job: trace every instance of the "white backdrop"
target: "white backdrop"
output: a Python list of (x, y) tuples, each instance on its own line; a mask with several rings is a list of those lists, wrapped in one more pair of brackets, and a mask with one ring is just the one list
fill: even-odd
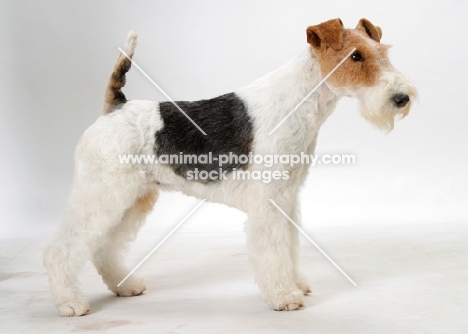
[[(393, 62), (418, 88), (420, 99), (406, 119), (396, 124), (396, 129), (389, 135), (382, 135), (359, 116), (355, 101), (344, 99), (322, 129), (318, 144), (317, 153), (349, 153), (357, 155), (357, 164), (350, 166), (321, 166), (313, 169), (303, 190), (303, 224), (308, 226), (356, 224), (401, 224), (466, 221), (468, 217), (468, 112), (466, 96), (468, 80), (466, 22), (468, 3), (462, 1), (330, 1), (190, 1), (11, 1), (0, 1), (0, 160), (0, 236), (15, 236), (48, 231), (58, 222), (71, 186), (74, 147), (80, 135), (100, 114), (104, 89), (121, 45), (131, 28), (139, 34), (139, 44), (134, 59), (173, 99), (192, 100), (211, 97), (231, 91), (279, 67), (306, 47), (305, 27), (339, 16), (347, 27), (354, 27), (362, 16), (383, 28), (383, 42), (393, 45), (390, 55)], [(136, 69), (131, 69), (125, 93), (129, 99), (164, 99)], [(190, 207), (190, 199), (179, 194), (163, 194), (161, 201), (167, 205), (157, 205), (153, 215), (169, 217), (173, 207)], [(213, 205), (204, 214), (216, 220), (232, 209)]]

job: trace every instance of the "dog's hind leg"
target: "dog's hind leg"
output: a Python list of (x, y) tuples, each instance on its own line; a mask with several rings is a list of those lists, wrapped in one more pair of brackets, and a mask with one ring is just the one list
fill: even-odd
[(133, 275), (129, 277), (119, 286), (117, 286), (130, 270), (125, 267), (122, 263), (123, 252), (126, 251), (128, 243), (136, 238), (137, 233), (144, 222), (148, 213), (152, 210), (153, 206), (157, 199), (158, 195), (157, 189), (151, 189), (144, 195), (138, 199), (131, 208), (127, 210), (121, 221), (111, 233), (106, 243), (95, 249), (92, 258), (95, 267), (110, 290), (119, 296), (134, 296), (142, 294), (147, 289), (143, 279)]
[[(138, 185), (141, 181), (135, 176), (125, 178), (125, 174), (108, 175), (106, 179), (109, 183), (85, 176), (94, 174), (85, 174), (84, 178), (77, 176), (63, 223), (60, 228), (59, 232), (51, 246), (44, 251), (44, 262), (48, 275), (56, 306), (60, 314), (64, 316), (77, 316), (86, 314), (89, 310), (89, 305), (79, 289), (77, 276), (86, 261), (91, 258), (100, 245), (106, 244), (112, 232), (122, 220), (125, 214), (134, 204), (138, 197)], [(125, 191), (116, 191), (113, 185), (118, 184), (118, 180), (127, 185)]]
[(80, 316), (89, 313), (89, 304), (82, 294), (78, 286), (77, 276), (80, 270), (83, 266), (88, 258), (88, 250), (86, 236), (86, 232), (76, 227), (82, 225), (80, 219), (76, 217), (70, 209), (66, 214), (65, 220), (53, 244), (45, 250), (43, 260), (48, 274), (49, 280), (55, 303), (60, 315), (65, 316)]

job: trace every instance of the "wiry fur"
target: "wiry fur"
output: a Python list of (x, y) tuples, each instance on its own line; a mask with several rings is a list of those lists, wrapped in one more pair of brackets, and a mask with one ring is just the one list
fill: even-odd
[[(106, 94), (105, 114), (86, 130), (77, 147), (75, 156), (76, 164), (73, 189), (62, 226), (54, 242), (45, 252), (44, 258), (59, 314), (70, 316), (87, 314), (89, 306), (78, 288), (77, 274), (86, 259), (91, 258), (110, 290), (119, 295), (126, 296), (141, 294), (145, 289), (145, 283), (133, 275), (119, 287), (115, 286), (128, 272), (121, 262), (120, 254), (125, 245), (134, 238), (156, 198), (157, 190), (181, 191), (186, 194), (235, 207), (248, 214), (247, 231), (249, 256), (255, 272), (256, 280), (268, 305), (277, 310), (293, 310), (304, 306), (304, 295), (311, 292), (310, 286), (298, 270), (298, 231), (267, 199), (272, 199), (296, 222), (300, 221), (298, 193), (307, 176), (309, 165), (274, 165), (270, 170), (286, 170), (290, 179), (268, 183), (252, 180), (226, 180), (205, 184), (188, 180), (174, 172), (170, 165), (118, 164), (118, 154), (154, 154), (155, 134), (166, 126), (159, 112), (159, 102), (131, 101), (121, 104), (119, 92), (124, 83), (125, 59), (119, 58)], [(253, 154), (314, 154), (319, 128), (331, 113), (341, 96), (354, 96), (360, 100), (364, 117), (381, 128), (392, 128), (395, 114), (406, 115), (410, 105), (397, 109), (392, 101), (392, 94), (401, 93), (414, 97), (415, 89), (390, 64), (386, 55), (386, 48), (380, 44), (381, 30), (366, 20), (359, 23), (357, 29), (344, 29), (339, 19), (311, 27), (307, 31), (310, 47), (297, 57), (279, 69), (234, 92), (245, 103), (254, 131), (251, 145)], [(318, 88), (272, 136), (267, 135), (320, 81), (354, 46), (365, 55), (367, 63), (357, 63), (348, 58), (330, 80)], [(131, 57), (136, 41), (136, 36), (131, 34), (126, 49)], [(268, 170), (265, 165), (247, 165), (247, 170)]]
[(116, 108), (126, 103), (127, 99), (121, 89), (125, 86), (126, 80), (125, 74), (129, 71), (131, 64), (130, 60), (133, 56), (137, 43), (137, 35), (132, 31), (130, 31), (125, 44), (122, 49), (130, 59), (127, 58), (124, 54), (120, 53), (115, 65), (107, 86), (105, 93), (103, 109), (103, 115), (112, 112)]

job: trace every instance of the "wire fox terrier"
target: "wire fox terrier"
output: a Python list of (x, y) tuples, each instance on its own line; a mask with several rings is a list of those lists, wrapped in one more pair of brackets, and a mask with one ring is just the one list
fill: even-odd
[[(393, 130), (395, 116), (406, 117), (417, 91), (391, 64), (387, 56), (388, 46), (380, 43), (382, 30), (365, 19), (361, 19), (355, 29), (345, 29), (339, 18), (306, 28), (308, 49), (279, 69), (234, 92), (211, 99), (192, 102), (162, 102), (127, 100), (121, 90), (136, 46), (137, 36), (131, 31), (123, 48), (128, 57), (120, 54), (106, 90), (102, 116), (85, 131), (76, 148), (74, 182), (63, 222), (54, 242), (44, 253), (44, 261), (58, 311), (62, 316), (79, 316), (89, 312), (89, 305), (78, 287), (77, 274), (87, 260), (91, 259), (108, 288), (118, 296), (133, 296), (142, 294), (146, 288), (144, 280), (132, 275), (122, 284), (117, 284), (129, 273), (120, 256), (126, 244), (134, 238), (157, 199), (159, 189), (177, 191), (213, 202), (223, 203), (247, 213), (246, 231), (249, 257), (264, 300), (274, 310), (292, 310), (304, 307), (304, 296), (311, 292), (310, 285), (298, 269), (298, 231), (268, 199), (273, 199), (294, 222), (299, 220), (299, 191), (307, 176), (309, 165), (301, 164), (292, 166), (278, 162), (269, 167), (238, 159), (223, 162), (222, 169), (228, 176), (235, 171), (278, 171), (287, 177), (268, 183), (250, 179), (246, 180), (227, 177), (221, 180), (188, 179), (188, 175), (196, 169), (207, 172), (218, 169), (219, 163), (205, 162), (154, 164), (120, 164), (117, 156), (122, 154), (159, 156), (184, 154), (197, 155), (209, 154), (218, 158), (224, 154), (246, 155), (313, 154), (319, 130), (342, 96), (357, 97), (363, 117), (379, 128), (388, 131)], [(294, 111), (281, 126), (275, 128), (293, 109)], [(318, 84), (335, 69), (323, 84)], [(207, 134), (201, 133), (190, 119)], [(315, 88), (314, 94), (304, 99)]]

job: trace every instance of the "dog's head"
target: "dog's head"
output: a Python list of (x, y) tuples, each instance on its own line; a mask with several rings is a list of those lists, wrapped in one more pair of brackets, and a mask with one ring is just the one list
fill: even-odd
[(307, 28), (307, 41), (311, 46), (313, 54), (317, 59), (320, 65), (321, 73), (323, 77), (329, 76), (326, 81), (327, 86), (340, 95), (355, 97), (359, 98), (361, 114), (370, 122), (380, 128), (389, 131), (393, 129), (395, 116), (400, 115), (403, 119), (409, 112), (412, 102), (416, 97), (416, 89), (392, 65), (387, 55), (389, 46), (381, 43), (382, 31), (380, 27), (374, 26), (371, 22), (364, 18), (359, 21), (355, 29), (345, 29), (341, 20), (337, 18)]

